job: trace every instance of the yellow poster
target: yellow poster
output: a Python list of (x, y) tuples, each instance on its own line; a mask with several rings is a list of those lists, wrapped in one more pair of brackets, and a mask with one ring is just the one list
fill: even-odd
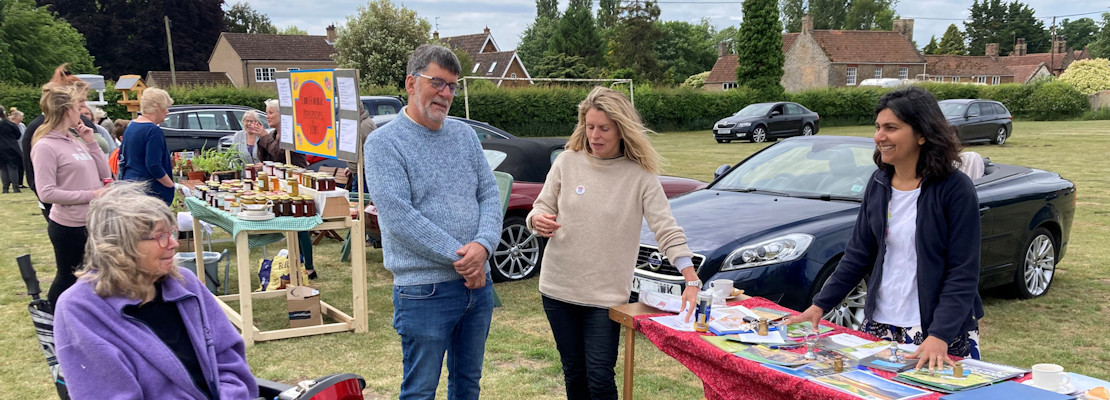
[(297, 152), (336, 159), (337, 146), (336, 107), (334, 87), (334, 72), (330, 70), (316, 70), (314, 71), (296, 71), (289, 73), (293, 100), (293, 119), (294, 145)]

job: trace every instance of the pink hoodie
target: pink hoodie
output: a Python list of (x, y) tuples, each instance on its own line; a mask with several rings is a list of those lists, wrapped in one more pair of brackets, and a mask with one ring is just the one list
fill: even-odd
[(94, 190), (104, 187), (102, 179), (111, 177), (106, 157), (96, 142), (84, 143), (82, 139), (73, 136), (67, 132), (51, 131), (32, 147), (31, 156), (34, 168), (36, 189), (40, 202), (53, 204), (50, 214), (50, 219), (58, 224), (69, 227), (85, 227), (89, 203), (94, 197)]

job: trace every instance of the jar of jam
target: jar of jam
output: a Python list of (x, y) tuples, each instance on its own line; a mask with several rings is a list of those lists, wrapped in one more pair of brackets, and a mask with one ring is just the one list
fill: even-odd
[(290, 177), (286, 179), (287, 184), (289, 188), (288, 192), (293, 196), (299, 196), (299, 184), (294, 177), (290, 176)]
[(271, 161), (267, 161), (263, 162), (263, 172), (264, 172), (268, 175), (273, 175), (274, 173), (273, 167), (274, 163)]
[(294, 217), (305, 217), (305, 202), (303, 197), (297, 196), (292, 196), (292, 213)]
[(269, 191), (269, 173), (265, 172), (258, 172), (258, 181), (260, 182), (256, 185), (264, 191)]
[(304, 216), (309, 217), (316, 217), (316, 212), (315, 201), (310, 197), (306, 197), (305, 204), (305, 209)]
[(234, 194), (233, 193), (229, 193), (224, 196), (223, 209), (225, 211), (231, 212), (231, 205), (236, 202), (236, 198)]
[(335, 178), (333, 177), (327, 177), (323, 178), (325, 179), (324, 191), (329, 191), (336, 190), (336, 185)]
[(280, 196), (267, 196), (266, 199), (272, 206), (272, 211), (275, 216), (281, 216), (280, 201)]
[(268, 190), (271, 191), (280, 191), (281, 189), (281, 180), (279, 177), (275, 176), (270, 176), (269, 179), (269, 186)]
[(282, 212), (281, 216), (293, 216), (292, 201), (291, 196), (285, 195), (280, 197), (279, 201), (281, 206), (280, 207)]
[(249, 181), (255, 179), (258, 171), (255, 165), (251, 164), (244, 166), (243, 173), (243, 177), (245, 181)]

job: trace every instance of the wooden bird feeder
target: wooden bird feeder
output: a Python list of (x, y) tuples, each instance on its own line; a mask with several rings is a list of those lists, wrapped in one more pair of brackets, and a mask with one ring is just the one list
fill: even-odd
[[(122, 99), (116, 102), (120, 104), (125, 105), (127, 109), (132, 115), (132, 119), (136, 118), (140, 109), (140, 102), (143, 92), (147, 87), (139, 75), (122, 75), (117, 81), (114, 89), (121, 94)], [(131, 99), (129, 94), (133, 94), (135, 98)]]

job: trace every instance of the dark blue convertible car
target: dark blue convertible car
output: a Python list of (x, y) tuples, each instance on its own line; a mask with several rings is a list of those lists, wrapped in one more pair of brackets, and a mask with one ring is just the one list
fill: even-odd
[[(873, 162), (874, 140), (861, 137), (806, 136), (787, 139), (756, 153), (735, 166), (722, 165), (709, 187), (670, 199), (675, 219), (685, 230), (700, 278), (705, 282), (720, 278), (731, 279), (749, 295), (762, 296), (797, 310), (805, 309), (838, 263), (846, 247), (866, 184), (876, 167)], [(1073, 183), (1052, 172), (1012, 165), (984, 162), (984, 176), (973, 179), (980, 201), (982, 236), (980, 289), (1006, 285), (1021, 298), (1042, 296), (1051, 286), (1056, 264), (1064, 255), (1075, 210), (1076, 189)], [(683, 278), (657, 250), (654, 236), (646, 226), (642, 230), (640, 252), (633, 286), (634, 296), (641, 290), (680, 293)], [(862, 319), (866, 285), (863, 281), (825, 318), (845, 326), (858, 326)]]

